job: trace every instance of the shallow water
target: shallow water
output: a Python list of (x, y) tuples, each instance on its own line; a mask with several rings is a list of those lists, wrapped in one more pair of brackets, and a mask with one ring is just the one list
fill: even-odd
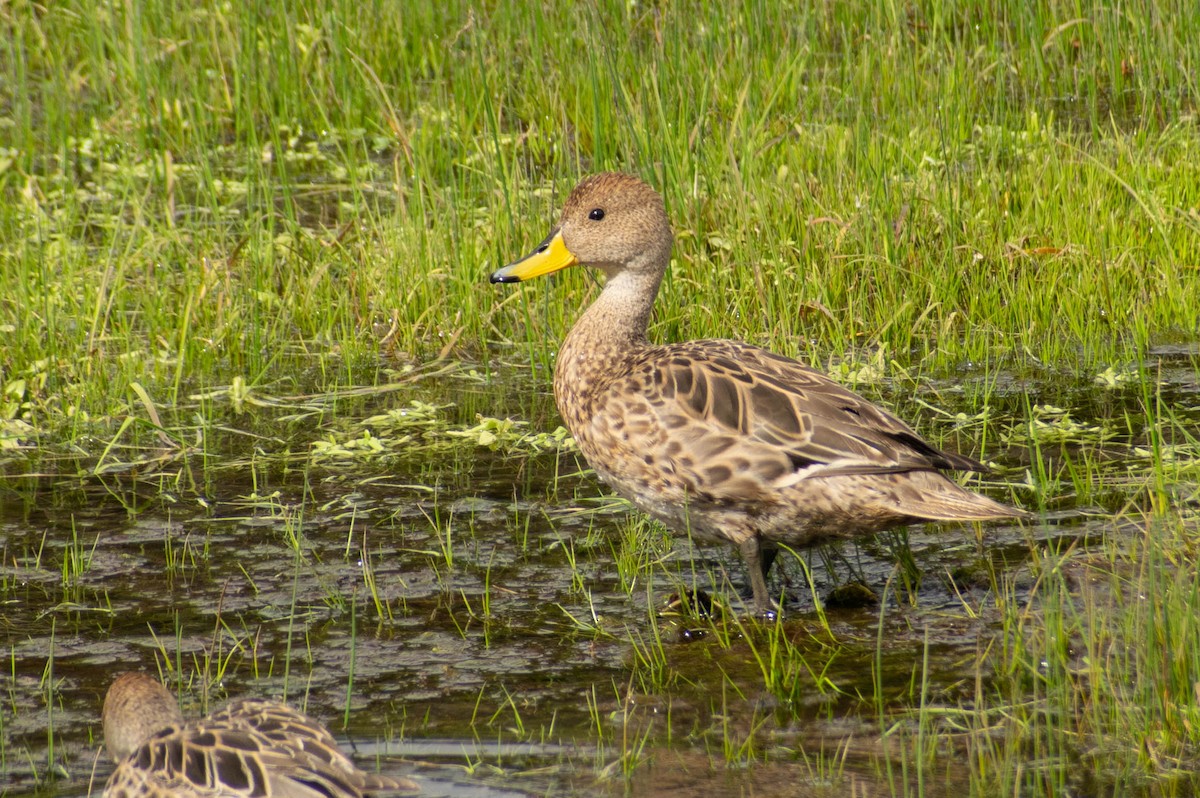
[[(0, 489), (0, 597), (9, 662), (0, 773), (10, 795), (85, 795), (98, 748), (100, 700), (114, 672), (170, 661), (187, 713), (206, 712), (237, 696), (282, 698), (328, 723), (367, 766), (418, 778), (429, 795), (865, 795), (908, 775), (886, 774), (891, 734), (909, 722), (889, 709), (914, 704), (914, 684), (946, 706), (965, 699), (989, 676), (989, 651), (1004, 603), (1024, 600), (1031, 554), (1123, 533), (1105, 514), (1139, 494), (1145, 430), (1123, 419), (1144, 417), (1145, 393), (1137, 383), (1101, 390), (1091, 378), (1005, 376), (994, 389), (988, 453), (999, 466), (983, 488), (1006, 502), (1036, 456), (1018, 434), (1032, 404), (1069, 408), (1073, 420), (1106, 433), (1071, 433), (1039, 450), (1046, 463), (1088, 450), (1100, 482), (1087, 494), (1016, 489), (1017, 501), (1040, 514), (1037, 522), (972, 528), (930, 526), (782, 557), (791, 603), (782, 626), (738, 624), (743, 568), (732, 551), (667, 539), (603, 489), (570, 450), (495, 449), (478, 441), (440, 442), (420, 431), (374, 458), (314, 461), (312, 441), (416, 400), (434, 403), (437, 430), (469, 430), (480, 416), (528, 420), (530, 431), (550, 431), (559, 423), (544, 382), (521, 369), (481, 373), (464, 368), (389, 390), (327, 400), (316, 414), (312, 397), (230, 410), (204, 429), (203, 445), (139, 466), (96, 472), (96, 458), (49, 453), (4, 461)], [(980, 429), (941, 427), (960, 410), (970, 414), (971, 373), (956, 384), (932, 384), (915, 397), (861, 388), (953, 446), (972, 447)], [(1200, 427), (1197, 346), (1181, 343), (1153, 351), (1159, 398), (1181, 424)], [(758, 660), (776, 634), (794, 642), (809, 665), (790, 691), (768, 691)], [(725, 621), (658, 615), (663, 599), (684, 586), (713, 591), (732, 607)], [(818, 612), (831, 589), (852, 579), (883, 595), (882, 605)], [(963, 774), (943, 771), (925, 793), (954, 792)], [(1171, 489), (1195, 502), (1195, 481)], [(936, 418), (914, 398), (950, 411)], [(101, 758), (94, 775), (101, 785), (110, 766)]]

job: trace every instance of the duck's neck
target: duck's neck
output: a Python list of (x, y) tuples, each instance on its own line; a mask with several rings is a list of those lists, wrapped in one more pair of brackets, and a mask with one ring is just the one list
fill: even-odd
[(568, 411), (568, 406), (588, 417), (592, 397), (636, 350), (647, 343), (646, 332), (655, 298), (662, 278), (662, 272), (647, 273), (624, 270), (610, 275), (601, 294), (576, 323), (562, 345), (556, 363), (554, 389), (560, 412), (577, 438), (580, 433), (575, 427), (586, 418), (574, 418)]

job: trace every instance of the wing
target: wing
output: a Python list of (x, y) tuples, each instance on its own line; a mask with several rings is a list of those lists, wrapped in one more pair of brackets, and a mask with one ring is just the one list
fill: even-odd
[(106, 798), (174, 796), (189, 798), (357, 798), (377, 792), (414, 791), (418, 785), (408, 780), (362, 772), (338, 747), (333, 737), (322, 725), (281, 704), (253, 699), (236, 702), (203, 720), (157, 733), (119, 765), (105, 791)]
[(266, 741), (261, 758), (268, 766), (268, 775), (273, 785), (273, 796), (305, 796), (313, 794), (340, 796), (362, 796), (378, 792), (415, 791), (419, 786), (409, 779), (395, 778), (363, 771), (341, 750), (335, 739), (324, 726), (300, 712), (280, 703), (257, 699), (245, 699), (231, 704), (211, 717), (211, 723), (225, 725)]
[(118, 765), (106, 788), (105, 798), (122, 798), (126, 796), (177, 796), (181, 798), (266, 798), (272, 794), (262, 754), (263, 744), (251, 735), (227, 729), (212, 729), (194, 724), (167, 728), (153, 736)]
[(352, 763), (339, 749), (335, 739), (323, 726), (302, 713), (278, 702), (256, 699), (244, 699), (231, 703), (219, 711), (210, 715), (206, 723), (210, 726), (242, 730), (264, 738), (278, 751), (296, 755), (307, 754), (330, 763), (344, 763), (344, 767), (354, 769)]
[[(648, 414), (657, 430), (642, 435), (641, 444), (653, 450), (655, 458), (665, 458), (688, 487), (731, 498), (757, 498), (809, 477), (950, 469), (985, 470), (976, 460), (942, 451), (925, 441), (905, 423), (812, 368), (754, 346), (731, 341), (704, 340), (647, 349), (629, 375), (608, 387), (607, 396), (624, 398), (625, 406), (639, 408), (641, 426), (646, 427)], [(606, 407), (620, 406), (610, 400)]]

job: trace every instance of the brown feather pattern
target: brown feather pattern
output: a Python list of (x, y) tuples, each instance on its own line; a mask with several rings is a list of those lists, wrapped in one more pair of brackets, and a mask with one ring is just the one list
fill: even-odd
[(156, 680), (144, 673), (123, 673), (114, 680), (104, 701), (103, 722), (106, 746), (117, 765), (104, 789), (104, 798), (361, 798), (378, 793), (413, 792), (419, 788), (411, 780), (363, 772), (341, 751), (332, 735), (321, 725), (283, 704), (255, 699), (240, 700), (203, 719), (185, 722), (173, 695)]

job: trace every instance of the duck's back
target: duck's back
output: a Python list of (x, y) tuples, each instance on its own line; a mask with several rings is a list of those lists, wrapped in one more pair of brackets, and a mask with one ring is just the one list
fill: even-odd
[(236, 702), (202, 720), (173, 726), (154, 735), (129, 757), (119, 763), (105, 789), (105, 798), (322, 798), (357, 798), (379, 792), (412, 791), (411, 782), (363, 772), (341, 751), (330, 733), (305, 715), (277, 702), (249, 699)]
[[(905, 423), (809, 366), (752, 345), (728, 340), (705, 340), (638, 348), (574, 385), (577, 394), (563, 414), (589, 463), (616, 490), (671, 526), (684, 522), (704, 536), (729, 538), (728, 525), (742, 526), (767, 537), (803, 543), (814, 537), (857, 534), (920, 518), (991, 518), (1012, 516), (1018, 512), (971, 493), (936, 472), (943, 470), (985, 470), (977, 460), (944, 451), (928, 443)], [(952, 498), (939, 505), (940, 493)]]

